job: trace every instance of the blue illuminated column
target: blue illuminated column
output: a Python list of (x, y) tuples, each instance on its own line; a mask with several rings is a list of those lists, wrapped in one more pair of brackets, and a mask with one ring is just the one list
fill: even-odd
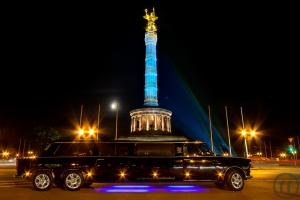
[(144, 90), (145, 94), (144, 99), (144, 105), (147, 106), (158, 106), (158, 102), (157, 93), (158, 90), (157, 85), (157, 65), (156, 50), (157, 38), (156, 27), (154, 22), (157, 18), (155, 14), (153, 9), (153, 14), (152, 12), (147, 19), (147, 13), (146, 11), (146, 16), (144, 18), (148, 20), (148, 24), (146, 28), (145, 39), (146, 50), (145, 67), (145, 86)]

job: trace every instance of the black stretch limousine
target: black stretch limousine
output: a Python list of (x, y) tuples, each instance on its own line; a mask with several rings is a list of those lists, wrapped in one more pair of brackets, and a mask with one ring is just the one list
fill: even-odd
[(213, 180), (219, 186), (226, 186), (232, 190), (239, 191), (244, 187), (244, 180), (250, 179), (250, 167), (251, 163), (249, 159), (241, 158), (225, 157), (215, 156), (208, 147), (206, 143), (198, 142), (58, 142), (49, 145), (41, 155), (34, 159), (26, 158), (21, 158), (17, 160), (17, 175), (32, 179), (33, 185), (36, 190), (47, 190), (51, 188), (53, 184), (60, 185), (71, 191), (80, 189), (81, 186), (86, 186), (92, 184), (93, 182), (114, 181), (146, 180), (150, 181), (167, 180), (181, 181), (190, 180)]

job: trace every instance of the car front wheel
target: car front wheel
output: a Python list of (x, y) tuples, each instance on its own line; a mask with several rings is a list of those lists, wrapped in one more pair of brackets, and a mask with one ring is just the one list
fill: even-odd
[(233, 171), (230, 171), (227, 177), (227, 185), (231, 190), (235, 191), (239, 191), (243, 189), (244, 185), (244, 179), (242, 174), (236, 170), (231, 170)]
[(53, 179), (51, 173), (49, 171), (39, 170), (41, 171), (37, 171), (33, 177), (33, 185), (36, 190), (41, 191), (45, 191), (51, 189), (53, 185)]
[(67, 190), (72, 191), (74, 191), (79, 190), (83, 182), (83, 177), (81, 172), (77, 171), (70, 171), (66, 172), (66, 173), (64, 177), (64, 186)]

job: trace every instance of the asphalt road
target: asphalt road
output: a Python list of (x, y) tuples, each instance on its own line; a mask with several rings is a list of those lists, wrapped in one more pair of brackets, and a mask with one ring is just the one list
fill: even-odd
[[(37, 199), (42, 200), (57, 200), (61, 199), (65, 200), (70, 199), (76, 200), (97, 199), (114, 200), (141, 199), (145, 200), (152, 199), (164, 200), (173, 199), (182, 199), (186, 200), (193, 199), (241, 199), (245, 200), (252, 199), (300, 199), (300, 189), (296, 186), (300, 187), (300, 167), (259, 167), (252, 170), (253, 179), (247, 181), (243, 190), (239, 192), (234, 192), (221, 188), (216, 187), (213, 182), (202, 182), (152, 183), (128, 183), (124, 184), (116, 183), (96, 183), (88, 188), (83, 188), (79, 191), (75, 192), (66, 191), (60, 188), (54, 188), (49, 191), (43, 192), (34, 191), (30, 182), (14, 178), (15, 170), (13, 169), (0, 169), (0, 200), (12, 199), (33, 200)], [(287, 183), (291, 183), (290, 191), (286, 190)], [(292, 176), (278, 176), (278, 175), (287, 173)], [(280, 193), (280, 184), (283, 185), (283, 189)]]

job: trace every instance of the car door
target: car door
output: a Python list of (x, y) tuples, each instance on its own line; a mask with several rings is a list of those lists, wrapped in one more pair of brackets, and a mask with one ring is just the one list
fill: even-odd
[(95, 178), (98, 180), (114, 180), (118, 178), (118, 174), (117, 173), (118, 167), (119, 167), (117, 162), (115, 144), (113, 143), (106, 143), (102, 142), (104, 143), (97, 143), (96, 146), (98, 154), (95, 159), (95, 170), (94, 168)]
[(203, 155), (203, 154), (199, 148), (198, 144), (191, 143), (189, 144), (185, 144), (184, 147), (184, 173), (189, 175), (189, 177), (185, 177), (186, 179), (205, 180), (209, 180), (213, 179), (216, 169), (216, 164), (215, 166), (216, 161), (216, 157), (215, 156), (211, 156)]

